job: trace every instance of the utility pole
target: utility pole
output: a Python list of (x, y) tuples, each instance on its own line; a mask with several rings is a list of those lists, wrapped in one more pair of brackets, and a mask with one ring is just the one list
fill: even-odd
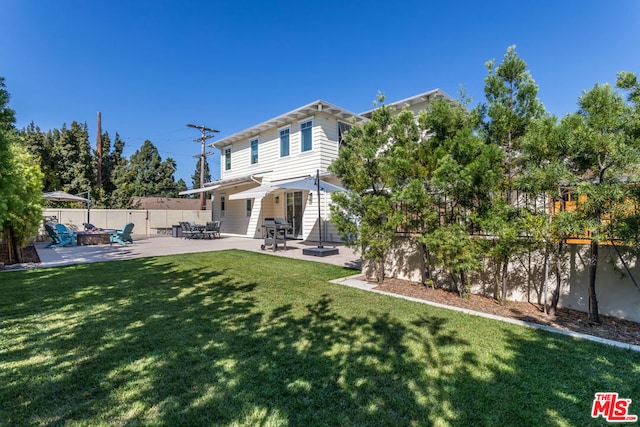
[[(200, 188), (204, 188), (204, 166), (206, 159), (206, 157), (213, 154), (212, 152), (205, 152), (205, 141), (216, 136), (210, 133), (217, 133), (220, 131), (213, 129), (200, 125), (188, 124), (185, 126), (197, 129), (201, 131), (201, 137), (194, 139), (194, 142), (201, 142), (201, 154), (193, 156), (194, 158), (200, 157)], [(201, 191), (200, 196), (200, 200), (201, 210), (206, 210), (206, 206), (205, 193)]]

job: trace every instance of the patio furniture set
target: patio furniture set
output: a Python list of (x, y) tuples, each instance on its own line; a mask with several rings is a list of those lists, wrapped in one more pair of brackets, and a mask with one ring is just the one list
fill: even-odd
[(204, 225), (199, 225), (192, 222), (188, 222), (184, 221), (179, 223), (181, 229), (182, 237), (188, 239), (221, 238), (220, 233), (221, 221), (209, 221)]
[(78, 245), (83, 246), (83, 245), (110, 244), (117, 243), (124, 246), (127, 242), (133, 244), (133, 240), (131, 234), (134, 227), (134, 223), (127, 223), (122, 230), (110, 230), (97, 228), (91, 224), (84, 224), (85, 231), (79, 231), (75, 232), (69, 229), (63, 224), (50, 222), (46, 222), (44, 227), (52, 241), (45, 248), (53, 247), (57, 248), (69, 245), (74, 246)]

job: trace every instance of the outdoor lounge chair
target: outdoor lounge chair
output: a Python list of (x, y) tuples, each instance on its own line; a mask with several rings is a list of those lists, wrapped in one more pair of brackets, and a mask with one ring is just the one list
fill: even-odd
[(190, 239), (194, 237), (194, 231), (192, 228), (190, 223), (186, 222), (179, 222), (179, 224), (182, 230), (182, 236), (186, 239)]
[(53, 247), (62, 247), (70, 244), (75, 247), (76, 243), (76, 236), (74, 232), (68, 229), (62, 224), (45, 223), (45, 229), (53, 241), (47, 245), (46, 244), (46, 248)]
[(131, 233), (134, 227), (134, 223), (129, 223), (125, 224), (125, 227), (121, 230), (116, 230), (110, 237), (110, 244), (118, 243), (124, 246), (128, 241), (133, 245), (133, 240), (131, 236)]
[(220, 225), (221, 225), (220, 221), (208, 221), (205, 226), (205, 228), (202, 233), (203, 233), (203, 237), (205, 236), (209, 238), (219, 238), (220, 236)]

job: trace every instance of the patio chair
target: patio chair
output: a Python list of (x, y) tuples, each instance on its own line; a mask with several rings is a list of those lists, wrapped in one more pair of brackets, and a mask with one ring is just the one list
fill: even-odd
[(110, 244), (118, 243), (124, 246), (128, 241), (133, 245), (133, 240), (131, 236), (131, 233), (134, 227), (134, 223), (129, 223), (125, 224), (125, 227), (121, 230), (116, 230), (110, 237)]
[(194, 237), (194, 231), (191, 226), (190, 223), (186, 222), (179, 222), (182, 232), (182, 236), (186, 239), (190, 239)]
[(75, 247), (76, 243), (76, 236), (74, 232), (68, 229), (62, 224), (54, 224), (49, 222), (45, 224), (45, 229), (53, 241), (47, 245), (46, 244), (46, 248), (53, 247), (62, 247), (70, 244)]
[(89, 231), (93, 232), (98, 231), (102, 231), (103, 229), (96, 226), (90, 223), (83, 223), (84, 229), (85, 231)]
[(205, 236), (209, 238), (219, 238), (220, 236), (220, 225), (221, 225), (220, 221), (209, 221), (207, 222), (206, 223), (205, 228), (202, 233), (203, 233), (203, 237)]

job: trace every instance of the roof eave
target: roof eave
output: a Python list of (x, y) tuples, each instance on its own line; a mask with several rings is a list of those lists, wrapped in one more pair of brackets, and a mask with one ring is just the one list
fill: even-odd
[[(387, 104), (386, 105), (393, 108), (397, 109), (401, 109), (408, 106), (427, 101), (432, 101), (442, 99), (449, 101), (453, 101), (455, 100), (441, 89), (437, 88), (432, 90), (407, 98)], [(369, 119), (373, 113), (377, 108), (360, 113), (360, 115)]]
[(360, 115), (341, 108), (322, 100), (318, 100), (291, 111), (226, 137), (208, 145), (210, 147), (220, 149), (237, 141), (246, 139), (255, 136), (268, 129), (281, 127), (296, 120), (300, 120), (313, 114), (320, 112), (326, 112), (346, 121), (354, 119), (357, 123), (366, 119)]

